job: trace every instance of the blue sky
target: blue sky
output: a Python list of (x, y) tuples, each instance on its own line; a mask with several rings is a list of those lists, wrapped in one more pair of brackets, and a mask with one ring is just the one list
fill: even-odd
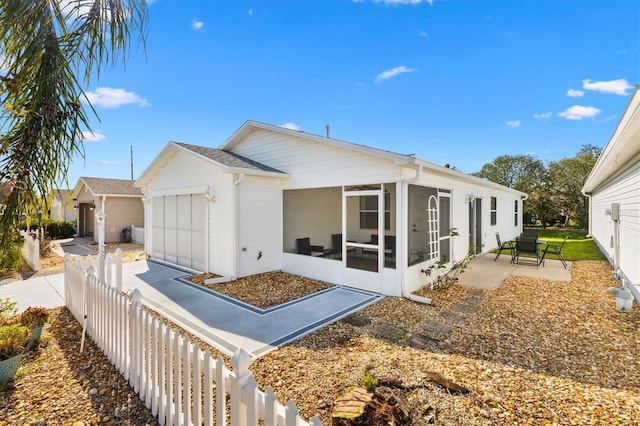
[(149, 4), (149, 28), (146, 59), (140, 48), (134, 48), (126, 64), (109, 70), (86, 89), (99, 115), (85, 141), (86, 158), (74, 161), (68, 176), (72, 188), (80, 176), (130, 178), (130, 149), (133, 145), (135, 179), (170, 140), (217, 147), (248, 119), (324, 135), (328, 123), (334, 138), (403, 153), (413, 153), (421, 159), (442, 165), (448, 163), (470, 174), (500, 155), (530, 154), (546, 162), (575, 155), (584, 143), (604, 147), (612, 134), (636, 84), (640, 83), (640, 2), (633, 0), (404, 0), (291, 0), (287, 1), (201, 0), (156, 0)]

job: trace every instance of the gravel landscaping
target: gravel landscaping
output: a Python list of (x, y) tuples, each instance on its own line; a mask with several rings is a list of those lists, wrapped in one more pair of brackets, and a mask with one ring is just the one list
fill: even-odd
[[(435, 301), (430, 307), (398, 298), (386, 298), (376, 304), (278, 349), (253, 362), (251, 368), (261, 389), (271, 386), (282, 402), (293, 399), (305, 419), (318, 414), (325, 424), (331, 424), (330, 414), (335, 395), (360, 382), (364, 374), (400, 382), (407, 387), (396, 391), (410, 410), (413, 424), (473, 425), (540, 424), (599, 424), (640, 425), (640, 309), (636, 304), (630, 313), (618, 312), (607, 288), (616, 286), (607, 262), (582, 261), (573, 263), (571, 283), (510, 276), (499, 290), (489, 291), (456, 285), (424, 293)], [(91, 343), (85, 345), (85, 353), (78, 353), (81, 329), (64, 307), (53, 311), (53, 320), (45, 327), (39, 348), (25, 361), (17, 379), (0, 393), (0, 425), (37, 424), (157, 424), (123, 379)], [(467, 389), (468, 393), (450, 392), (430, 380), (432, 373), (437, 373)], [(251, 287), (256, 284), (250, 280), (235, 289), (241, 293), (266, 294)], [(295, 284), (304, 288), (306, 279)]]

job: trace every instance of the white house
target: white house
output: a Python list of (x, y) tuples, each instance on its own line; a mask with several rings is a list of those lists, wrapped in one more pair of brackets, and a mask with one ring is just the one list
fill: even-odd
[(71, 194), (72, 191), (68, 189), (54, 189), (53, 192), (50, 214), (51, 219), (58, 221), (72, 221), (76, 219), (76, 215), (73, 207), (74, 205)]
[(640, 304), (640, 122), (640, 84), (635, 90), (610, 140), (601, 153), (582, 189), (583, 194), (589, 196), (589, 233), (609, 260), (614, 269), (630, 289)]
[(478, 253), (496, 249), (496, 231), (505, 239), (515, 238), (522, 230), (522, 203), (527, 194), (421, 160), (412, 155), (400, 154), (248, 120), (217, 149), (174, 142), (168, 143), (135, 183), (145, 193), (145, 248), (150, 257), (200, 271), (212, 272), (230, 278), (278, 270), (388, 295), (406, 295), (429, 282), (421, 270), (438, 261), (449, 263), (463, 259), (471, 248)]

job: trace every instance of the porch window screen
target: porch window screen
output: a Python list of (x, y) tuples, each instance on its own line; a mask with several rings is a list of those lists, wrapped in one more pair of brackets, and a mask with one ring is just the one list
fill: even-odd
[(491, 204), (490, 208), (491, 220), (491, 225), (496, 225), (497, 223), (497, 198), (495, 197), (491, 197)]
[(431, 195), (428, 202), (428, 208), (427, 212), (428, 216), (429, 250), (428, 259), (430, 260), (439, 259), (439, 214), (438, 201), (437, 196)]
[(515, 200), (514, 205), (514, 226), (518, 226), (518, 200)]
[[(378, 229), (378, 213), (377, 196), (360, 196), (360, 229)], [(385, 197), (384, 201), (385, 207), (384, 215), (385, 225), (385, 230), (390, 230), (391, 215), (390, 204), (390, 193), (385, 193)]]

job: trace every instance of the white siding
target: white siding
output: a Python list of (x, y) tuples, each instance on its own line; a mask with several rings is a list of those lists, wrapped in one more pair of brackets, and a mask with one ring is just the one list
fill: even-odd
[(386, 182), (395, 182), (401, 178), (401, 169), (391, 161), (363, 154), (358, 152), (264, 130), (256, 129), (243, 140), (233, 146), (233, 152), (290, 174), (291, 178), (283, 180), (283, 189), (323, 187)]
[(282, 192), (279, 179), (248, 176), (236, 187), (237, 191), (238, 238), (238, 265), (237, 276), (244, 276), (281, 269), (282, 261)]
[(640, 284), (640, 262), (638, 256), (640, 252), (640, 162), (635, 162), (625, 172), (592, 194), (591, 203), (591, 231), (594, 239), (612, 263), (614, 256), (613, 239), (614, 227), (610, 212), (612, 203), (620, 203), (620, 267), (629, 280), (634, 284)]
[[(226, 174), (207, 161), (183, 152), (175, 152), (166, 158), (164, 166), (150, 179), (145, 191), (147, 200), (145, 218), (148, 224), (152, 224), (153, 210), (153, 204), (149, 201), (153, 197), (167, 195), (204, 194), (207, 190), (213, 196), (208, 205), (209, 212), (207, 236), (208, 266), (208, 271), (227, 276), (235, 275), (235, 250), (234, 239), (235, 235), (234, 206), (234, 194), (233, 175)], [(145, 226), (145, 246), (147, 253), (153, 255), (153, 239), (151, 226)]]

